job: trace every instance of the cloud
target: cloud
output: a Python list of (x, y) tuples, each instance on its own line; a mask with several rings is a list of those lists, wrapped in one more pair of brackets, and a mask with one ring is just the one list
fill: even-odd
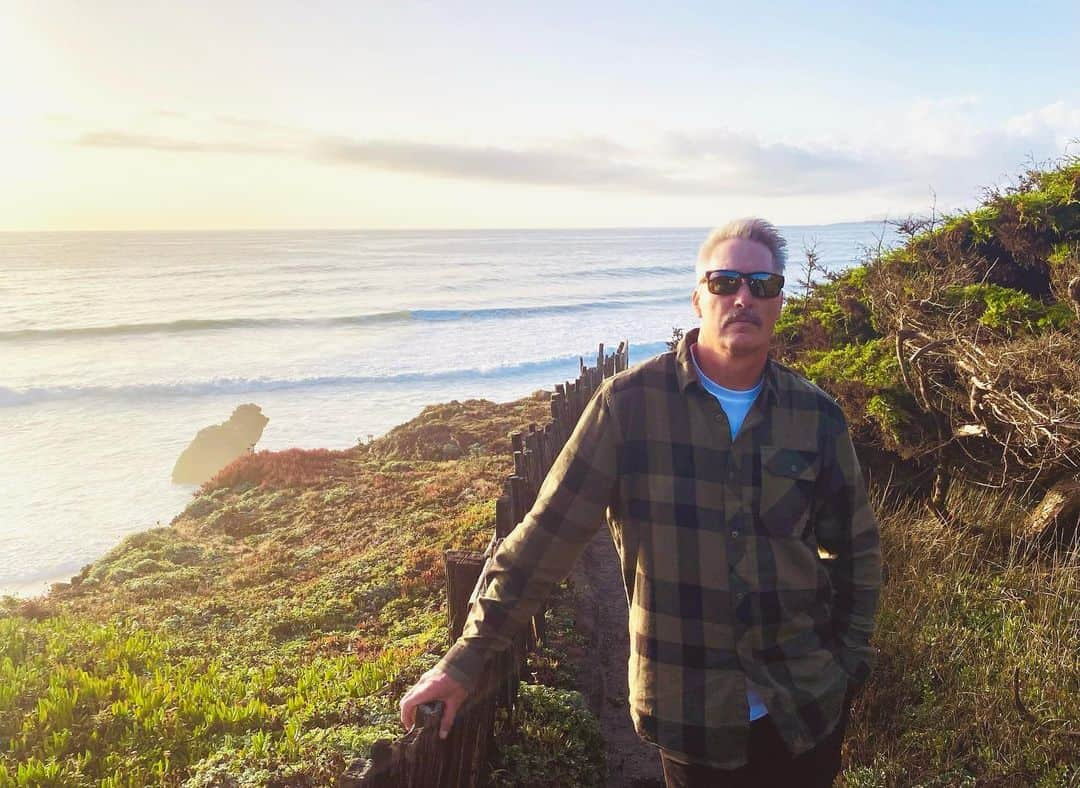
[(326, 163), (363, 166), (440, 177), (550, 186), (568, 186), (582, 188), (632, 188), (650, 191), (694, 193), (715, 190), (715, 185), (704, 181), (685, 178), (651, 166), (629, 162), (620, 155), (622, 149), (614, 145), (598, 145), (597, 140), (589, 140), (579, 149), (564, 145), (548, 148), (529, 148), (519, 149), (490, 146), (471, 146), (407, 141), (324, 139), (312, 145), (313, 156)]
[(1072, 142), (1075, 146), (1080, 138), (1080, 107), (1070, 107), (1063, 99), (1042, 108), (1010, 118), (1005, 125), (1005, 133), (1011, 137), (1017, 138), (1051, 140), (1062, 148)]
[(760, 142), (752, 137), (723, 130), (672, 134), (655, 149), (633, 150), (611, 139), (588, 137), (553, 142), (547, 145), (520, 148), (381, 139), (368, 140), (339, 137), (297, 136), (272, 142), (235, 141), (131, 133), (113, 130), (87, 133), (77, 140), (81, 146), (196, 154), (256, 154), (302, 156), (328, 165), (360, 167), (432, 177), (524, 185), (604, 190), (628, 190), (669, 195), (712, 195), (735, 194), (768, 196), (828, 193), (865, 187), (872, 179), (877, 166), (842, 151)]
[(836, 137), (826, 142), (764, 141), (753, 135), (727, 129), (671, 131), (651, 144), (628, 145), (615, 138), (582, 136), (522, 146), (478, 145), (408, 139), (372, 139), (325, 136), (285, 125), (223, 115), (214, 116), (210, 124), (181, 135), (175, 127), (167, 134), (107, 130), (87, 132), (76, 140), (80, 146), (187, 154), (252, 155), (285, 156), (335, 167), (355, 167), (439, 178), (530, 186), (685, 196), (807, 197), (874, 193), (890, 202), (912, 207), (928, 203), (932, 189), (946, 206), (956, 206), (974, 199), (980, 187), (1003, 184), (1025, 164), (1044, 162), (1061, 155), (1080, 131), (1080, 109), (1061, 100), (989, 125), (976, 119), (986, 109), (976, 97), (917, 101), (880, 120), (877, 128), (861, 139)]
[(474, 146), (395, 140), (361, 140), (309, 136), (289, 142), (260, 143), (135, 133), (107, 130), (85, 133), (76, 141), (79, 146), (193, 154), (259, 154), (304, 157), (331, 165), (356, 166), (435, 177), (531, 185), (605, 189), (630, 189), (671, 194), (695, 194), (716, 192), (717, 184), (705, 180), (679, 176), (658, 168), (629, 161), (636, 154), (614, 143), (592, 138), (548, 147), (519, 149), (491, 146)]
[(993, 131), (976, 122), (973, 116), (979, 102), (969, 98), (945, 98), (936, 100), (920, 99), (915, 101), (894, 117), (881, 117), (875, 136), (882, 141), (882, 149), (907, 158), (970, 158), (977, 153), (976, 139)]
[(864, 187), (878, 167), (848, 151), (782, 143), (763, 143), (753, 136), (725, 130), (711, 130), (689, 133), (672, 133), (667, 136), (665, 148), (673, 157), (684, 162), (684, 166), (703, 168), (737, 184), (741, 191), (759, 195), (812, 194)]
[(266, 132), (283, 133), (287, 135), (302, 135), (307, 136), (307, 132), (303, 129), (279, 123), (225, 114), (218, 114), (213, 116), (213, 122), (222, 126), (241, 129), (251, 132)]
[(874, 167), (840, 151), (818, 150), (783, 144), (762, 144), (750, 136), (721, 131), (671, 134), (656, 150), (631, 150), (614, 141), (594, 137), (557, 143), (547, 147), (518, 149), (393, 141), (322, 140), (314, 146), (314, 157), (330, 163), (356, 165), (441, 177), (539, 185), (605, 189), (618, 188), (685, 195), (734, 193), (760, 195), (810, 194), (864, 187)]
[(103, 131), (85, 133), (78, 138), (77, 144), (84, 147), (111, 148), (178, 153), (253, 154), (274, 154), (284, 152), (280, 146), (265, 145), (242, 142), (215, 140), (204, 141), (181, 138), (107, 130)]
[(978, 188), (1000, 186), (1012, 181), (1019, 172), (1029, 166), (1046, 166), (1069, 151), (1076, 152), (1076, 145), (1069, 144), (1080, 132), (1080, 109), (1059, 101), (1035, 110), (1009, 117), (996, 126), (979, 125), (962, 110), (942, 111), (936, 118), (926, 112), (912, 128), (897, 129), (897, 164), (913, 179), (918, 178), (955, 202), (969, 202)]

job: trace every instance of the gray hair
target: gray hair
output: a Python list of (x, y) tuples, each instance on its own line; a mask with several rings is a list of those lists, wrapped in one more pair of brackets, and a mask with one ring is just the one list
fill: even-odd
[(697, 268), (699, 273), (703, 270), (716, 247), (723, 241), (736, 238), (754, 241), (763, 245), (770, 251), (777, 272), (783, 274), (787, 259), (787, 243), (772, 223), (757, 217), (749, 217), (734, 220), (712, 231), (700, 248), (698, 253)]

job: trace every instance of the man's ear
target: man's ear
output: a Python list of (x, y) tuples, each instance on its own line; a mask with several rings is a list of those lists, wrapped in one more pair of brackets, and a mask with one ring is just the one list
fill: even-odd
[(699, 290), (696, 286), (692, 292), (691, 301), (693, 309), (697, 317), (701, 319), (702, 315), (701, 310), (699, 302)]

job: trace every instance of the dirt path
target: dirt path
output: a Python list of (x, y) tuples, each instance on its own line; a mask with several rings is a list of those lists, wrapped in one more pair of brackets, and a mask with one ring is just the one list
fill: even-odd
[(663, 780), (658, 750), (642, 741), (634, 731), (628, 708), (627, 664), (629, 656), (628, 615), (625, 593), (616, 552), (606, 528), (589, 545), (574, 571), (573, 580), (579, 595), (577, 617), (581, 630), (590, 640), (580, 672), (581, 690), (600, 722), (606, 745), (608, 788), (662, 788)]

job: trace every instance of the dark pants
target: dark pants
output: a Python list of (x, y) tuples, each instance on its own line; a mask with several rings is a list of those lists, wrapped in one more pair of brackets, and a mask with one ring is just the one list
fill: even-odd
[(845, 712), (835, 730), (815, 748), (798, 756), (791, 755), (768, 715), (750, 723), (748, 765), (732, 770), (719, 769), (706, 766), (682, 764), (669, 759), (662, 749), (661, 754), (666, 786), (676, 788), (829, 788), (840, 769), (842, 744), (849, 715)]

